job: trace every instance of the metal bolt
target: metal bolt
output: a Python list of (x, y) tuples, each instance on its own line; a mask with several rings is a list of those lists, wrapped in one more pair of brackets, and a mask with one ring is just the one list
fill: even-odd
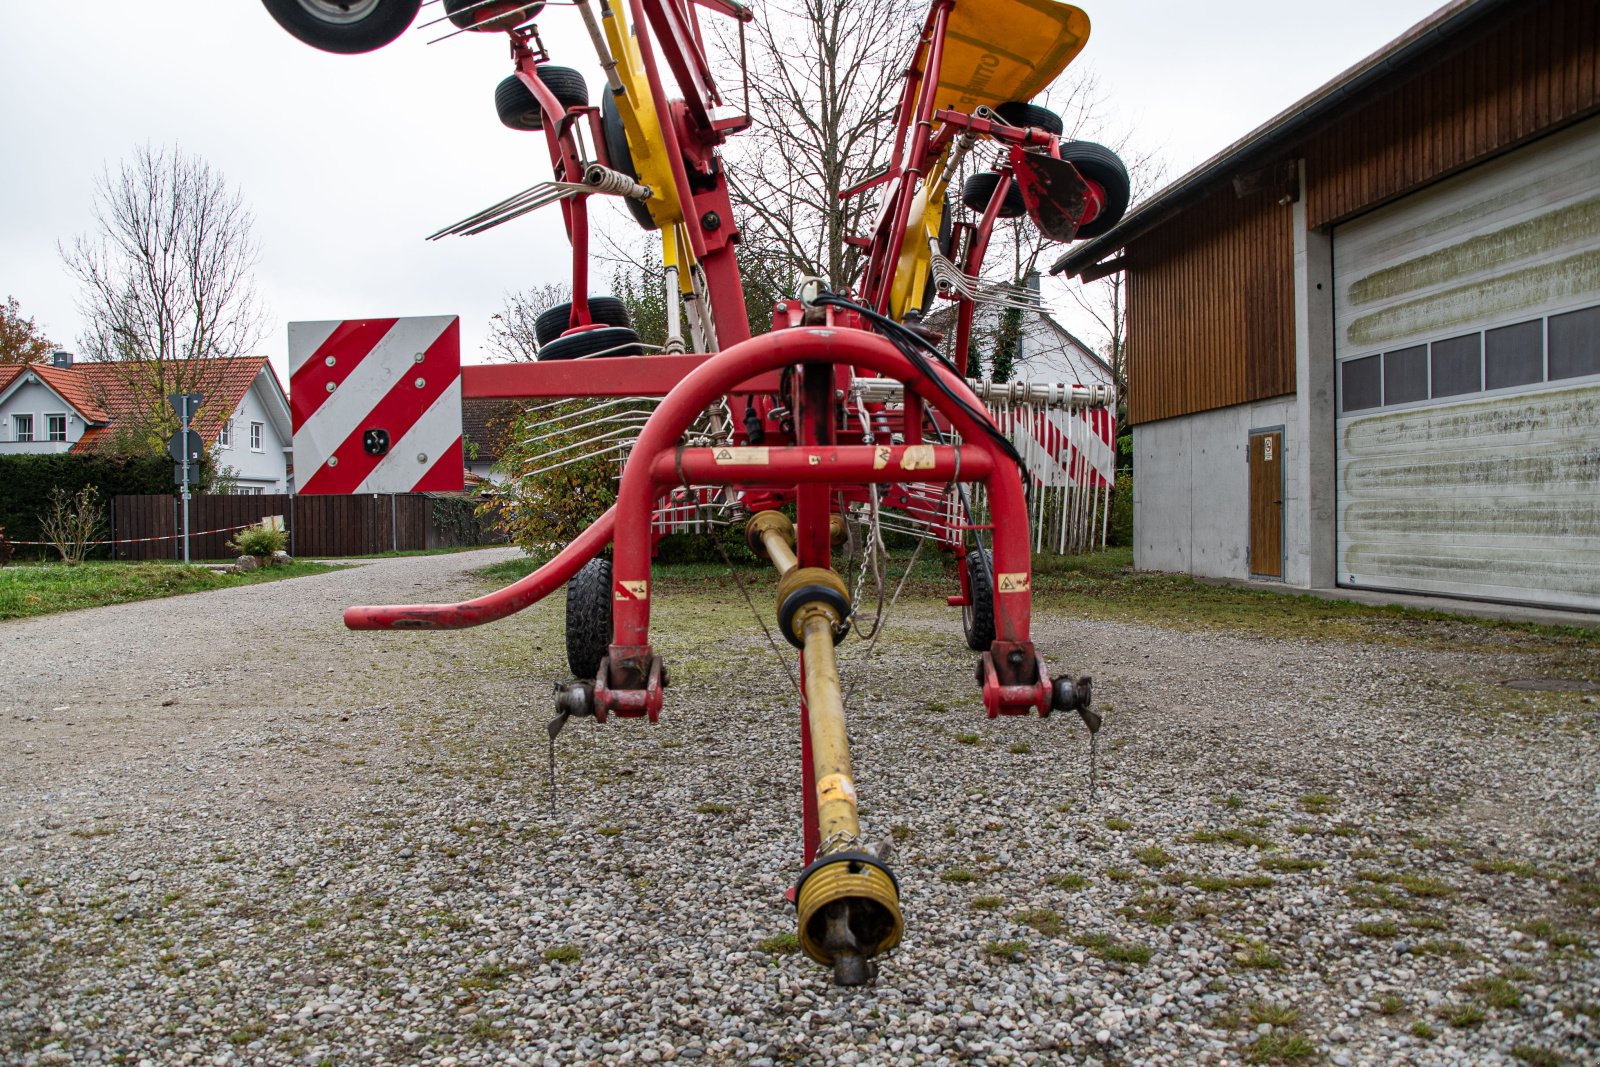
[(422, 463), (426, 463), (428, 458), (427, 453), (419, 453), (417, 457), (417, 462)]
[(337, 456), (330, 456), (326, 464), (330, 467), (336, 467), (339, 461)]
[(326, 386), (326, 391), (330, 394), (334, 392), (336, 388), (336, 383), (332, 382), (328, 382)]
[(424, 352), (418, 352), (414, 354), (414, 363), (422, 363), (424, 360)]
[(701, 221), (703, 227), (708, 231), (715, 231), (719, 229), (721, 225), (721, 220), (719, 215), (713, 211), (708, 211), (702, 216)]
[(414, 382), (415, 387), (420, 389), (424, 387), (426, 383), (424, 378), (420, 377), (417, 377)]
[(336, 357), (330, 355), (325, 358), (325, 362), (327, 366), (332, 367), (336, 365)]

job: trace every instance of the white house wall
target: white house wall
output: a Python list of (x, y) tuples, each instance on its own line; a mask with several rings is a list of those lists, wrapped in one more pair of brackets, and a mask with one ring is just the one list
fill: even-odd
[(1306, 445), (1293, 396), (1138, 425), (1133, 428), (1135, 567), (1145, 569), (1185, 572), (1205, 577), (1249, 579), (1249, 434), (1255, 430), (1283, 428), (1285, 545), (1284, 583), (1303, 586), (1309, 584), (1305, 496), (1300, 456)]
[[(213, 458), (219, 468), (231, 468), (241, 489), (259, 489), (265, 493), (287, 492), (285, 448), (290, 444), (281, 434), (260, 394), (262, 386), (258, 375), (234, 413), (234, 427), (231, 447), (214, 447)], [(250, 425), (253, 421), (263, 425), (263, 439), (261, 451), (252, 450), (250, 446)]]
[[(37, 454), (65, 452), (82, 436), (85, 428), (82, 418), (54, 392), (35, 379), (16, 387), (0, 406), (0, 454)], [(46, 416), (52, 414), (67, 414), (67, 440), (63, 442), (46, 442)], [(15, 439), (15, 422), (13, 415), (33, 415), (34, 442), (20, 442)]]

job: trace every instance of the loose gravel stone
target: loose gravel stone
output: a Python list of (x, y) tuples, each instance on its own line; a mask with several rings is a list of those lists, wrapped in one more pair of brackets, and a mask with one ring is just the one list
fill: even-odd
[(1087, 739), (1076, 717), (985, 720), (955, 616), (931, 595), (901, 601), (869, 665), (860, 641), (840, 646), (865, 830), (894, 847), (908, 931), (872, 987), (844, 991), (779, 937), (794, 930), (783, 895), (799, 866), (797, 710), (791, 685), (733, 588), (664, 581), (654, 608), (655, 641), (674, 673), (662, 722), (573, 723), (559, 738), (555, 808), (545, 779), (550, 682), (565, 675), (560, 596), (500, 625), (456, 633), (351, 634), (338, 621), (348, 603), (456, 599), (482, 591), (471, 570), (508, 553), (499, 551), (367, 563), (336, 574), (0, 624), (9, 683), (0, 694), (0, 1060), (24, 1064), (750, 1063), (1218, 1064), (1300, 1056), (1340, 1064), (1509, 1064), (1516, 1049), (1593, 1063), (1599, 1038), (1600, 760), (1595, 709), (1578, 694), (1502, 690), (1500, 679), (1600, 670), (1592, 645), (1554, 653), (1538, 635), (1428, 619), (1373, 623), (1367, 640), (1245, 636), (1085, 618), (1063, 599), (1038, 603), (1034, 635), (1049, 664), (1095, 675), (1097, 705), (1107, 711), (1098, 797), (1088, 795)]

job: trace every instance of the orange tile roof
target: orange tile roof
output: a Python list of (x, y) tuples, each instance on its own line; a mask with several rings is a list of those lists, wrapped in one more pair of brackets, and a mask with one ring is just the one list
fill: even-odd
[[(231, 416), (262, 369), (268, 365), (267, 357), (207, 359), (202, 374), (186, 374), (186, 385), (207, 395), (192, 427), (208, 443), (217, 437), (226, 419)], [(59, 375), (71, 375), (86, 397), (105, 421), (112, 423), (137, 411), (141, 400), (128, 385), (128, 365), (120, 362), (84, 362), (67, 369), (51, 368)], [(74, 446), (74, 451), (92, 448), (112, 432), (112, 427), (93, 427)]]

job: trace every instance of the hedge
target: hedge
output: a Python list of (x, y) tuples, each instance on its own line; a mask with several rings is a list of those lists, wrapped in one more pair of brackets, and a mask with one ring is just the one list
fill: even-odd
[[(39, 515), (46, 510), (53, 488), (75, 493), (86, 486), (96, 486), (107, 509), (115, 495), (166, 493), (174, 492), (171, 458), (164, 455), (136, 456), (89, 453), (0, 455), (0, 524), (7, 538), (15, 540), (40, 540)], [(39, 555), (38, 551), (27, 551), (26, 555)]]

